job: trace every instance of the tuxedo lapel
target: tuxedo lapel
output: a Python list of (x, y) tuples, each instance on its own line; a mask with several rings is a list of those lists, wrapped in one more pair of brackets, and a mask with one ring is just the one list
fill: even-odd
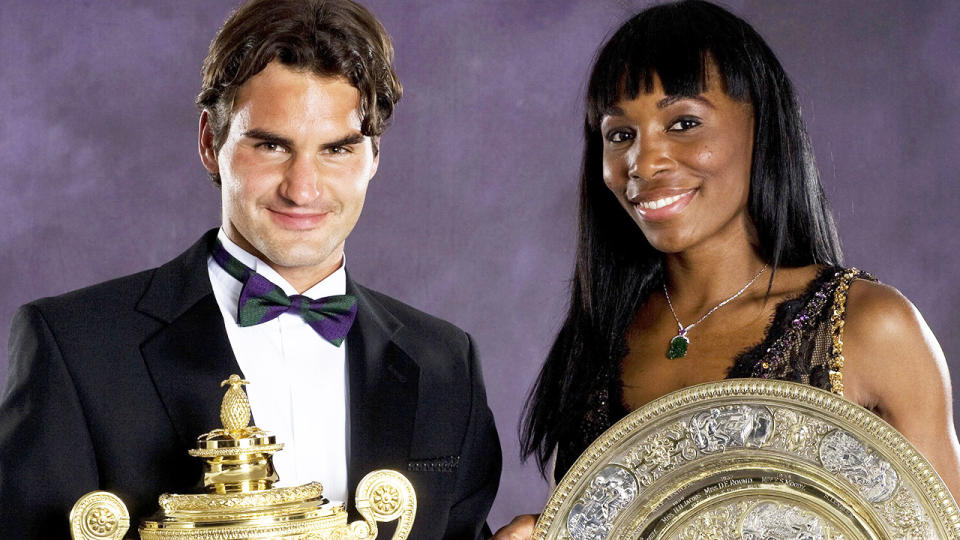
[(212, 230), (180, 256), (158, 269), (150, 285), (138, 305), (138, 310), (168, 324), (141, 344), (141, 354), (164, 406), (184, 446), (193, 448), (198, 435), (220, 427), (219, 412), (222, 395), (219, 383), (233, 373), (242, 374), (229, 343), (222, 317), (211, 287), (207, 270), (207, 257), (217, 230)]
[[(184, 446), (193, 448), (197, 436), (220, 426), (219, 409), (222, 396), (219, 383), (233, 373), (242, 374), (230, 345), (207, 272), (207, 255), (217, 234), (215, 230), (208, 233), (185, 253), (159, 268), (137, 309), (167, 324), (141, 344), (141, 353), (157, 391)], [(370, 471), (380, 467), (406, 471), (410, 451), (418, 398), (419, 366), (395, 341), (404, 327), (369, 291), (353, 282), (348, 275), (346, 291), (359, 299), (357, 317), (347, 337), (349, 425), (348, 492), (354, 494), (358, 481)]]
[(368, 291), (347, 277), (347, 292), (358, 298), (358, 311), (356, 320), (347, 337), (347, 356), (349, 380), (349, 445), (348, 472), (349, 494), (354, 493), (359, 480), (373, 469), (391, 468), (402, 472), (406, 470), (410, 450), (418, 397), (419, 367), (394, 340), (397, 333), (402, 331), (402, 324)]

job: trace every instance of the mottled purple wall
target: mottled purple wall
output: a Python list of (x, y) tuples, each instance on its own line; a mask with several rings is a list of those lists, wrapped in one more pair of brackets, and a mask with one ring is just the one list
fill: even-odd
[[(506, 474), (490, 522), (497, 527), (518, 511), (539, 511), (546, 489), (531, 466), (519, 465), (515, 431), (521, 404), (561, 319), (572, 262), (581, 101), (588, 64), (601, 40), (640, 3), (605, 0), (580, 1), (367, 0), (396, 40), (398, 70), (407, 92), (384, 139), (380, 171), (370, 190), (366, 210), (348, 245), (351, 272), (363, 281), (470, 330), (481, 346), (489, 395), (503, 441)], [(235, 2), (231, 0), (146, 2), (5, 1), (0, 6), (0, 249), (0, 328), (6, 328), (18, 304), (163, 263), (218, 223), (218, 192), (208, 181), (196, 155), (194, 98), (206, 45)], [(794, 79), (844, 241), (848, 262), (872, 271), (910, 296), (938, 335), (955, 374), (960, 373), (960, 271), (959, 187), (960, 93), (960, 3), (953, 1), (739, 1), (728, 2), (766, 37)], [(5, 377), (6, 360), (0, 360), (0, 381)]]

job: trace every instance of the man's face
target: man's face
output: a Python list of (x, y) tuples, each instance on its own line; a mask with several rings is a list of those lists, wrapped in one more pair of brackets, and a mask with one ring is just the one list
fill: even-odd
[(339, 267), (345, 240), (355, 225), (360, 214), (368, 184), (379, 164), (371, 138), (363, 135), (358, 110), (359, 92), (342, 78), (323, 78), (309, 72), (293, 70), (277, 62), (273, 62), (239, 88), (235, 98), (226, 140), (218, 152), (213, 151), (206, 113), (201, 117), (200, 147), (202, 160), (209, 171), (219, 173), (222, 187), (222, 225), (227, 235), (240, 246), (264, 260), (302, 292)]

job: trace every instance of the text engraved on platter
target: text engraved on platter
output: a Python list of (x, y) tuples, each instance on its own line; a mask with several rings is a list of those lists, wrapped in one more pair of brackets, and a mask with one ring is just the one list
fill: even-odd
[(720, 452), (732, 447), (762, 447), (769, 439), (773, 430), (773, 416), (767, 407), (744, 405), (727, 405), (708, 409), (693, 415), (690, 421), (690, 433), (698, 449), (704, 453)]
[(567, 531), (574, 540), (605, 540), (611, 531), (616, 518), (636, 497), (639, 491), (637, 479), (626, 469), (620, 466), (611, 464), (606, 466), (597, 474), (573, 507), (567, 517)]
[(866, 447), (862, 442), (846, 431), (838, 429), (827, 434), (821, 441), (819, 451), (820, 461), (827, 470), (838, 474), (856, 486), (864, 497), (871, 502), (876, 503), (887, 500), (892, 496), (898, 485), (898, 476), (891, 464)]
[(695, 444), (689, 433), (688, 424), (681, 421), (655, 433), (634, 445), (624, 458), (624, 463), (633, 470), (637, 478), (642, 486), (648, 486), (657, 480), (665, 473), (683, 464), (696, 458), (698, 454)]

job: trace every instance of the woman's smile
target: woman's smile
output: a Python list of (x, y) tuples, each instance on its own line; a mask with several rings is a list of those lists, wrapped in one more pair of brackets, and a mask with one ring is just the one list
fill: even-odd
[(674, 190), (669, 190), (673, 193), (653, 192), (640, 193), (638, 196), (629, 198), (634, 205), (634, 209), (639, 218), (648, 221), (661, 221), (666, 220), (678, 214), (684, 210), (697, 193), (697, 189), (688, 189), (678, 193)]

